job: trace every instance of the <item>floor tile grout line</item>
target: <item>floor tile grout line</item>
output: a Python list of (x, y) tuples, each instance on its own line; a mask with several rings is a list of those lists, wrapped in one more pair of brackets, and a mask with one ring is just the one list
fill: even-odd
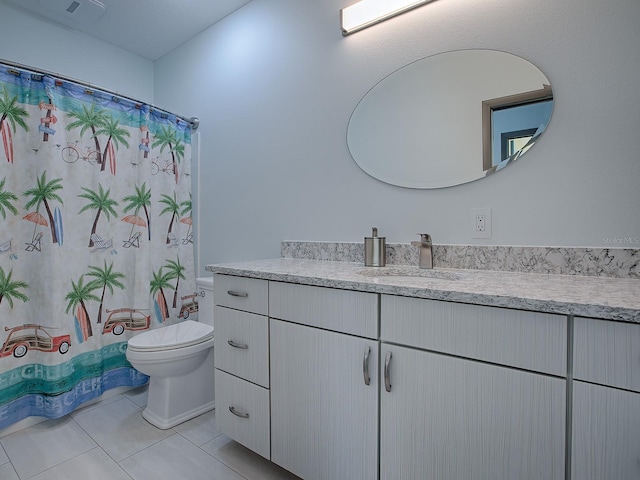
[(141, 411), (146, 407), (144, 407), (138, 404), (134, 401), (125, 395), (122, 395), (122, 397), (134, 405)]
[[(242, 478), (246, 480), (250, 480), (250, 479), (244, 476), (231, 465), (230, 465), (222, 459), (217, 457), (214, 455), (201, 448), (204, 452), (208, 454), (213, 458), (234, 472)], [(221, 433), (215, 437), (214, 438), (214, 439), (224, 434)], [(208, 442), (206, 443), (209, 443), (214, 440), (213, 439)]]
[[(245, 478), (238, 472), (202, 448), (202, 446), (196, 444), (180, 432), (172, 428), (163, 431), (172, 430), (172, 434), (157, 441), (136, 452), (135, 452), (119, 461), (118, 461), (110, 455), (98, 441), (77, 422), (72, 418), (73, 421), (95, 442), (97, 446), (123, 470), (129, 476), (130, 476), (121, 464), (123, 462), (132, 456), (141, 453), (160, 442), (169, 438), (176, 434), (204, 453), (226, 466), (242, 477)], [(117, 401), (116, 398), (120, 397), (125, 399), (132, 403), (132, 404), (141, 411), (145, 408), (127, 397), (124, 393), (111, 398), (109, 403)], [(203, 444), (205, 445), (223, 433), (219, 433)]]
[(16, 475), (16, 477), (20, 480), (22, 480), (19, 474), (18, 473), (16, 468), (14, 464), (10, 461), (7, 462), (1, 465), (4, 465), (8, 463), (11, 467)]
[(129, 401), (139, 408), (142, 409), (139, 405), (129, 399), (123, 394), (119, 394), (100, 401), (80, 408), (73, 411), (68, 414), (69, 417), (73, 418), (88, 415), (92, 411), (100, 407), (104, 407), (112, 403), (125, 399)]
[(114, 462), (122, 472), (123, 473), (132, 480), (136, 480), (120, 465), (120, 463), (115, 460), (103, 447), (98, 444), (96, 448), (96, 449), (100, 449), (104, 454)]
[(87, 414), (93, 410), (98, 408), (103, 407), (113, 402), (118, 401), (118, 399), (126, 398), (123, 393), (114, 395), (107, 398), (90, 403), (86, 405), (81, 405), (74, 410), (66, 414), (71, 417), (83, 416), (83, 415)]
[(7, 462), (10, 462), (10, 459), (8, 454), (2, 443), (2, 438), (0, 438), (0, 447), (4, 453), (7, 458)]
[[(123, 459), (119, 462), (114, 459), (93, 437), (72, 418), (68, 416), (70, 420), (77, 424), (96, 444), (94, 447), (86, 451), (50, 467), (27, 478), (22, 478), (18, 473), (13, 463), (7, 454), (8, 462), (11, 466), (19, 480), (28, 480), (55, 468), (80, 456), (95, 450), (100, 450), (116, 464), (122, 473), (132, 480), (135, 480), (120, 463), (134, 455), (139, 454), (156, 444), (177, 434), (189, 443), (203, 452), (216, 461), (223, 465), (244, 480), (251, 480), (252, 477), (246, 477), (239, 471), (234, 468), (233, 463), (231, 465), (195, 444), (179, 432), (172, 429), (173, 433), (167, 437), (164, 438)], [(216, 438), (224, 434), (219, 433), (210, 440), (206, 442), (203, 446), (207, 444)]]
[(240, 477), (246, 480), (250, 480), (239, 472), (229, 465), (226, 464), (223, 460), (216, 457), (208, 452), (207, 452), (201, 448), (202, 451), (207, 454), (216, 461), (235, 473)]
[[(222, 432), (218, 433), (206, 442), (201, 446), (196, 444), (180, 432), (172, 428), (171, 430), (177, 435), (178, 435), (190, 444), (197, 448), (204, 453), (210, 457), (235, 473), (240, 477), (246, 480), (250, 480), (239, 472), (233, 466), (228, 464), (218, 457), (202, 448), (205, 445), (209, 443), (219, 436), (223, 435)], [(123, 462), (132, 456), (138, 454), (162, 441), (166, 440), (174, 435), (169, 436), (164, 438), (153, 444), (146, 447), (142, 450), (131, 455), (120, 461)], [(120, 467), (123, 469), (125, 468), (120, 465), (120, 462), (117, 462)]]
[[(74, 456), (64, 460), (43, 470), (23, 479), (19, 473), (14, 462), (16, 460), (12, 460), (9, 454), (4, 447), (5, 446), (0, 445), (4, 450), (7, 457), (13, 469), (20, 480), (28, 480), (49, 470), (57, 467), (61, 465), (70, 460), (74, 459), (87, 452), (99, 447), (99, 445), (92, 439), (96, 445), (93, 448)], [(68, 414), (61, 417), (48, 419), (44, 421), (31, 426), (34, 427), (38, 425), (44, 426), (48, 422), (53, 422), (53, 421), (66, 419), (71, 421), (75, 423), (84, 433), (89, 434)], [(10, 435), (20, 432), (21, 430), (14, 432)]]
[(74, 419), (71, 415), (67, 415), (70, 420), (72, 421), (95, 443), (96, 447), (100, 448), (102, 450), (111, 458), (111, 457), (106, 451), (103, 447), (87, 430), (83, 428), (81, 424)]
[(211, 438), (201, 445), (196, 444), (179, 431), (175, 432), (192, 445), (197, 448), (210, 457), (223, 465), (232, 471), (245, 480), (250, 480), (238, 471), (231, 465), (229, 465), (221, 459), (217, 457), (213, 454), (205, 450), (203, 447), (224, 433), (219, 432)]
[[(222, 432), (219, 432), (215, 435), (206, 441), (201, 445), (196, 444), (181, 432), (178, 430), (173, 429), (175, 430), (174, 431), (188, 441), (193, 445), (198, 448), (204, 451), (204, 449), (202, 447), (212, 441), (219, 436), (222, 435)], [(208, 452), (205, 451), (207, 454)]]
[[(173, 432), (172, 434), (158, 440), (146, 446), (140, 450), (131, 454), (119, 461), (114, 460), (119, 466), (121, 462), (123, 462), (127, 460), (133, 456), (140, 454), (145, 451), (161, 442), (166, 440), (178, 434), (178, 432), (176, 432), (171, 429)], [(165, 430), (163, 431), (167, 431), (169, 430)], [(109, 456), (112, 458), (114, 457)]]
[[(82, 432), (94, 442), (94, 446), (85, 451), (54, 465), (48, 467), (41, 472), (36, 473), (27, 478), (23, 478), (19, 475), (15, 465), (8, 455), (4, 446), (0, 442), (0, 447), (4, 451), (10, 465), (19, 480), (28, 480), (42, 474), (47, 475), (45, 472), (58, 468), (62, 465), (90, 452), (99, 452), (116, 465), (119, 472), (127, 479), (137, 480), (122, 464), (135, 455), (140, 455), (144, 458), (149, 449), (177, 434), (181, 439), (186, 440), (188, 444), (197, 449), (216, 462), (237, 475), (239, 480), (258, 480), (263, 478), (259, 472), (252, 473), (252, 469), (245, 471), (242, 463), (236, 463), (232, 458), (227, 459), (223, 456), (219, 457), (215, 448), (212, 452), (206, 450), (205, 446), (224, 434), (217, 429), (215, 420), (209, 425), (210, 418), (201, 424), (197, 422), (193, 425), (181, 430), (173, 428), (164, 430), (158, 429), (167, 432), (169, 431), (168, 436), (164, 437), (118, 461), (111, 455), (107, 451), (93, 435), (86, 430), (76, 418), (82, 419), (85, 412), (72, 416), (71, 412), (65, 416), (67, 421), (72, 420), (74, 427), (79, 427), (78, 432)], [(136, 406), (136, 410), (141, 411), (145, 408), (123, 394), (113, 396), (111, 400), (103, 404), (115, 402), (125, 398)], [(195, 443), (207, 438), (201, 446)], [(86, 413), (91, 414), (90, 409), (87, 409)], [(270, 479), (272, 474), (267, 474)], [(99, 403), (94, 406), (98, 407)]]
[(81, 430), (87, 434), (91, 440), (93, 440), (96, 445), (96, 448), (98, 448), (117, 465), (131, 480), (135, 479), (130, 475), (129, 474), (119, 462), (112, 456), (111, 455), (98, 441), (77, 422), (75, 418), (73, 418), (69, 414), (69, 418), (75, 422)]
[[(70, 458), (66, 459), (61, 462), (51, 466), (46, 469), (31, 476), (23, 480), (27, 480), (59, 466), (67, 462), (77, 458), (87, 453), (96, 449), (102, 450), (105, 454), (109, 455), (96, 440), (69, 414), (68, 414), (58, 418), (62, 419), (66, 418), (71, 421), (94, 442), (95, 446)], [(17, 472), (15, 465), (11, 462), (14, 469)], [(19, 474), (18, 473), (18, 477), (21, 478)], [(58, 420), (56, 419), (49, 419), (52, 420)]]
[(17, 471), (15, 466), (11, 463), (12, 466), (17, 475), (20, 480), (28, 480), (45, 473), (75, 459), (79, 457), (95, 450), (100, 450), (111, 459), (113, 460), (114, 464), (118, 466), (120, 470), (132, 480), (135, 480), (129, 473), (104, 450), (100, 445), (96, 444), (96, 446), (88, 450), (73, 457), (67, 459), (62, 462), (52, 466), (40, 472), (34, 474), (24, 479), (19, 475)]
[[(98, 441), (73, 418), (69, 415), (70, 418), (92, 439), (101, 450), (119, 466), (129, 476), (130, 476), (122, 466), (120, 463), (124, 461), (132, 456), (142, 452), (152, 446), (155, 445), (163, 440), (172, 436), (178, 432), (172, 429), (168, 429), (164, 431), (170, 430), (174, 433), (151, 444), (146, 446), (140, 450), (135, 452), (131, 454), (119, 461), (117, 460), (111, 455), (108, 452)], [(133, 404), (138, 410), (142, 411), (144, 408), (137, 404), (122, 394), (119, 395), (111, 398), (114, 398), (119, 396), (127, 400)], [(120, 400), (112, 400), (112, 402), (118, 401)]]

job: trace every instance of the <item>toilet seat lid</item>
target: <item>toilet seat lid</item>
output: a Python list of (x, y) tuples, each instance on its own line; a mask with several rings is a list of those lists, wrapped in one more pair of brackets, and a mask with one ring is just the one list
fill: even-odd
[(213, 327), (209, 325), (191, 320), (186, 320), (173, 325), (162, 327), (136, 335), (128, 341), (128, 348), (132, 348), (136, 350), (163, 350), (184, 347), (201, 343), (213, 338)]

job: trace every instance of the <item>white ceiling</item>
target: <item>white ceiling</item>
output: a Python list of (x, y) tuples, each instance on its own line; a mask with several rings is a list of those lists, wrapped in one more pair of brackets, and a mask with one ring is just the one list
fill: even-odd
[[(76, 0), (80, 5), (74, 14), (66, 13), (67, 9), (75, 0), (5, 0), (20, 7), (137, 54), (152, 61), (161, 57), (247, 3), (251, 0), (98, 0)], [(94, 10), (99, 18), (79, 22), (78, 15), (88, 12), (90, 17)], [(104, 5), (104, 13), (100, 14), (101, 9), (95, 6), (96, 2)]]

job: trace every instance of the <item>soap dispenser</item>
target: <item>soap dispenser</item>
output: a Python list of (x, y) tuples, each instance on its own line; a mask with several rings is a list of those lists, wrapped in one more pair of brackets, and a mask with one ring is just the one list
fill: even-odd
[(370, 267), (384, 267), (386, 259), (386, 242), (385, 237), (378, 237), (378, 229), (375, 227), (372, 228), (372, 237), (364, 237), (365, 257), (365, 266)]

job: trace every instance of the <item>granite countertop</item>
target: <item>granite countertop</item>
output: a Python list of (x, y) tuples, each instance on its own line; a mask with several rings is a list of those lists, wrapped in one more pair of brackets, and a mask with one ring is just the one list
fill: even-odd
[[(413, 266), (365, 267), (360, 263), (283, 258), (265, 260), (207, 265), (206, 270), (211, 272), (292, 283), (456, 302), (589, 317), (640, 323), (640, 279), (589, 276), (524, 273), (497, 271), (436, 268), (432, 270), (420, 270)], [(414, 277), (414, 275), (427, 275), (427, 277)]]

